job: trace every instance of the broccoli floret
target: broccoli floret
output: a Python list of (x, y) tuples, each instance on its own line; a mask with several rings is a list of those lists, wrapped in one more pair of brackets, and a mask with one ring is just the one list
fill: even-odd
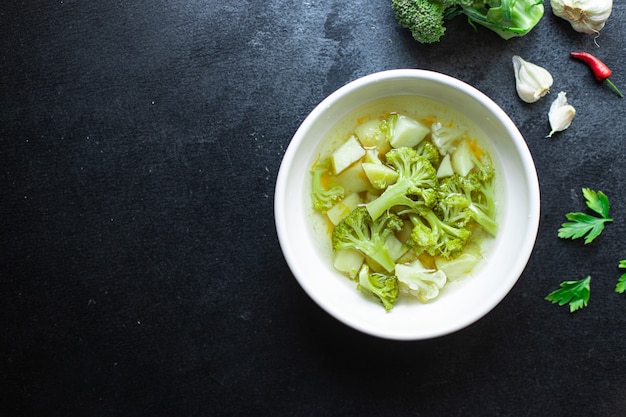
[(440, 197), (438, 201), (437, 208), (441, 214), (444, 222), (460, 227), (465, 226), (471, 219), (471, 213), (470, 209), (471, 202), (467, 196), (463, 194), (455, 193), (448, 194), (440, 192)]
[(448, 222), (438, 217), (433, 210), (429, 209), (417, 214), (413, 214), (408, 216), (413, 224), (413, 229), (408, 243), (414, 247), (418, 253), (424, 251), (433, 256), (439, 255), (448, 258), (453, 258), (461, 254), (467, 243), (471, 235), (471, 230), (461, 223), (456, 224), (452, 222)]
[(493, 236), (495, 236), (498, 229), (498, 225), (495, 219), (495, 215), (496, 209), (494, 191), (494, 180), (480, 182), (480, 186), (471, 193), (471, 200), (472, 202), (469, 207), (472, 214), (472, 219), (482, 227), (482, 229)]
[(417, 297), (420, 301), (425, 302), (429, 301), (437, 297), (441, 288), (447, 283), (447, 276), (442, 270), (425, 268), (419, 260), (415, 260), (409, 264), (400, 264), (396, 266), (396, 275), (398, 280), (400, 291)]
[(332, 235), (332, 245), (334, 252), (344, 248), (351, 248), (356, 249), (368, 258), (389, 272), (393, 271), (395, 267), (395, 260), (390, 256), (386, 241), (387, 237), (402, 228), (404, 224), (402, 220), (397, 216), (390, 213), (386, 213), (375, 220), (371, 217), (365, 206), (359, 206), (338, 223), (333, 230)]
[(445, 32), (444, 19), (444, 13), (447, 7), (445, 4), (435, 0), (392, 0), (392, 4), (397, 21), (403, 26), (409, 29), (416, 40), (421, 43), (431, 43), (439, 41)]
[(470, 214), (470, 218), (475, 222), (486, 232), (493, 236), (497, 234), (498, 225), (495, 219), (496, 214), (495, 185), (495, 172), (486, 154), (479, 158), (472, 154), (475, 167), (466, 177), (456, 174), (442, 180), (440, 184), (440, 192), (450, 195), (455, 193), (464, 195), (469, 203), (467, 208)]
[(345, 192), (343, 187), (334, 181), (330, 169), (331, 165), (330, 160), (327, 158), (321, 161), (317, 161), (311, 169), (312, 179), (312, 199), (314, 208), (316, 211), (325, 212), (327, 211), (343, 199)]
[[(386, 161), (398, 172), (399, 176), (396, 182), (388, 187), (379, 197), (366, 205), (367, 210), (374, 220), (393, 207), (407, 205), (412, 207), (419, 205), (432, 206), (436, 201), (436, 190), (438, 181), (435, 169), (429, 161), (412, 148), (404, 147), (390, 150), (386, 155)], [(418, 201), (410, 197), (422, 198)]]
[(439, 163), (439, 154), (437, 148), (433, 144), (428, 141), (423, 141), (415, 147), (418, 155), (423, 157), (429, 161), (435, 168)]
[(399, 284), (396, 276), (379, 273), (371, 273), (369, 268), (365, 263), (359, 271), (358, 278), (358, 289), (365, 294), (376, 296), (381, 302), (386, 310), (392, 309), (399, 293)]
[[(487, 154), (483, 154), (481, 158), (475, 156), (474, 163), (476, 168), (475, 177), (479, 181), (479, 186), (474, 188), (471, 197), (472, 203), (469, 209), (475, 210), (474, 219), (491, 235), (495, 236), (498, 226), (495, 220), (496, 212), (495, 185), (495, 171)], [(481, 221), (477, 220), (481, 216)]]
[(492, 161), (487, 153), (482, 152), (478, 155), (473, 151), (470, 156), (474, 165), (474, 173), (477, 180), (483, 183), (492, 182), (495, 176), (495, 170), (492, 164)]
[(438, 42), (445, 32), (444, 22), (460, 14), (464, 14), (469, 18), (470, 24), (479, 24), (491, 30), (504, 39), (509, 39), (516, 36), (523, 36), (536, 26), (544, 14), (543, 0), (391, 0), (392, 5), (399, 23), (410, 30), (416, 40), (422, 43)]

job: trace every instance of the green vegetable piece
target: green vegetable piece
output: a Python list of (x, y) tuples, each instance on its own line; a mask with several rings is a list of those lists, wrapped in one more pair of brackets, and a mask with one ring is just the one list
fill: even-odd
[(333, 230), (332, 235), (332, 245), (334, 252), (344, 248), (352, 248), (358, 250), (371, 260), (382, 267), (389, 272), (393, 271), (395, 267), (395, 261), (389, 252), (386, 238), (402, 228), (404, 223), (397, 215), (386, 213), (374, 221), (364, 206), (359, 206), (338, 223)]
[(316, 163), (311, 170), (312, 178), (312, 198), (314, 209), (321, 212), (325, 212), (343, 199), (344, 195), (344, 188), (337, 183), (334, 177), (330, 172), (331, 168), (330, 160), (327, 158)]
[(568, 213), (565, 215), (569, 222), (563, 223), (561, 228), (558, 231), (558, 238), (564, 238), (577, 239), (585, 236), (584, 244), (589, 244), (603, 232), (606, 222), (611, 222), (614, 220), (608, 217), (610, 205), (608, 198), (602, 191), (596, 192), (584, 187), (582, 191), (587, 206), (602, 217), (593, 216), (585, 213), (577, 212)]
[(486, 2), (478, 0), (474, 0), (470, 6), (462, 6), (463, 13), (467, 15), (471, 22), (479, 24), (496, 33), (503, 39), (510, 39), (517, 36), (523, 36), (532, 30), (543, 17), (544, 11), (543, 0), (500, 0)]
[[(467, 207), (471, 219), (479, 225), (484, 231), (493, 236), (497, 234), (498, 226), (496, 219), (495, 172), (490, 160), (486, 154), (480, 159), (475, 156), (473, 152), (470, 153), (475, 169), (466, 176), (455, 174), (452, 176), (442, 179), (440, 183), (440, 192), (444, 195), (452, 195), (459, 194), (464, 196), (470, 202)], [(446, 212), (452, 207), (450, 203), (454, 201), (459, 202), (459, 200), (447, 200), (447, 204), (444, 204), (441, 208), (442, 211)]]
[(390, 150), (386, 155), (387, 162), (395, 169), (399, 176), (395, 183), (387, 187), (383, 193), (377, 198), (366, 205), (368, 211), (374, 220), (393, 207), (398, 206), (431, 205), (435, 202), (427, 191), (437, 189), (438, 182), (435, 169), (427, 159), (419, 155), (417, 151), (412, 148), (404, 147)]
[(466, 177), (456, 174), (442, 179), (438, 185), (436, 202), (432, 207), (418, 206), (409, 207), (398, 212), (402, 215), (408, 216), (413, 226), (411, 234), (407, 243), (418, 253), (425, 252), (433, 256), (441, 256), (448, 259), (453, 259), (459, 256), (464, 250), (472, 234), (472, 228), (474, 224), (479, 226), (487, 233), (495, 236), (498, 226), (495, 219), (496, 211), (494, 184), (495, 172), (486, 153), (480, 159), (471, 152), (473, 169)]
[(421, 250), (426, 252), (433, 256), (442, 256), (445, 258), (454, 258), (460, 255), (464, 249), (471, 235), (471, 230), (465, 226), (463, 222), (457, 223), (445, 219), (441, 219), (431, 210), (426, 210), (419, 216), (412, 216), (411, 219), (414, 224), (414, 226), (409, 243), (419, 252)]
[(361, 268), (358, 275), (358, 283), (357, 287), (362, 293), (376, 296), (387, 311), (392, 309), (398, 297), (399, 291), (399, 284), (396, 276), (379, 273), (371, 273), (369, 268), (365, 263)]
[[(626, 292), (626, 272), (619, 277), (618, 282), (615, 288), (615, 292), (619, 293), (623, 293)], [(626, 260), (621, 260), (618, 267), (624, 269), (626, 268)]]
[(608, 218), (610, 206), (608, 198), (601, 190), (597, 192), (589, 189), (590, 188), (583, 188), (582, 191), (584, 197), (586, 201), (586, 204), (590, 209), (599, 214), (604, 218)]
[(416, 40), (422, 43), (438, 42), (445, 32), (445, 21), (462, 14), (467, 16), (471, 25), (478, 24), (498, 34), (501, 38), (506, 39), (524, 35), (531, 31), (543, 17), (544, 11), (543, 0), (398, 0), (390, 0), (399, 24), (409, 29)]
[(584, 307), (586, 307), (590, 296), (590, 286), (591, 276), (587, 276), (586, 278), (574, 281), (565, 281), (560, 284), (560, 288), (550, 293), (545, 299), (554, 303), (558, 303), (560, 307), (569, 303), (571, 313)]
[(437, 149), (433, 144), (428, 141), (421, 141), (415, 148), (418, 155), (423, 157), (429, 161), (435, 168), (439, 163), (439, 157), (440, 159), (439, 153)]
[(447, 7), (443, 2), (429, 0), (425, 1), (407, 0), (392, 0), (392, 6), (395, 12), (396, 19), (401, 25), (409, 29), (416, 40), (421, 43), (431, 43), (439, 41), (445, 32), (444, 20), (445, 20), (444, 14)]

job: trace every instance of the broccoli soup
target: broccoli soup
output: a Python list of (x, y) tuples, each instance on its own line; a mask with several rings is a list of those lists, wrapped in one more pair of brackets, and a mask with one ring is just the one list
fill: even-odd
[(432, 99), (410, 96), (398, 96), (377, 100), (350, 113), (329, 132), (310, 167), (310, 200), (317, 219), (322, 225), (334, 268), (356, 284), (356, 288), (376, 300), (389, 311), (400, 297), (426, 302), (436, 299), (446, 284), (469, 274), (480, 264), (488, 244), (497, 233), (497, 175), (489, 143), (478, 128), (458, 112)]

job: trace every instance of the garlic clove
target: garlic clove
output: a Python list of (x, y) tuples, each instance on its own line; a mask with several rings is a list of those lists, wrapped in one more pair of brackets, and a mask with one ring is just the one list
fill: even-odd
[(575, 108), (568, 103), (565, 92), (561, 91), (551, 105), (548, 116), (551, 130), (547, 137), (551, 137), (554, 133), (562, 131), (568, 128), (571, 124), (576, 112)]
[(568, 21), (574, 30), (581, 33), (594, 34), (598, 34), (603, 27), (611, 14), (612, 8), (613, 0), (550, 0), (551, 7), (553, 14)]
[(527, 103), (534, 103), (547, 94), (553, 83), (553, 78), (549, 72), (544, 68), (524, 60), (520, 56), (514, 55), (512, 59), (516, 83), (516, 90), (520, 98)]

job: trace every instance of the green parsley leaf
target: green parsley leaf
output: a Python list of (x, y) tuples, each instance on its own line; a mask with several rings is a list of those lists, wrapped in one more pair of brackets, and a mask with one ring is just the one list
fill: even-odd
[(558, 237), (575, 239), (585, 237), (584, 243), (588, 244), (598, 237), (604, 229), (605, 223), (614, 221), (609, 216), (609, 212), (610, 204), (607, 196), (601, 191), (597, 192), (583, 187), (582, 192), (587, 206), (602, 217), (598, 217), (583, 213), (578, 212), (568, 213), (565, 216), (569, 222), (564, 222), (558, 232)]
[[(615, 288), (615, 292), (620, 293), (624, 293), (626, 290), (626, 273), (619, 277), (618, 282)], [(626, 260), (621, 260), (618, 267), (621, 268), (626, 268)]]
[(569, 303), (570, 309), (570, 313), (587, 306), (590, 295), (590, 286), (591, 276), (587, 276), (586, 278), (574, 281), (565, 281), (560, 284), (560, 288), (550, 293), (545, 299), (554, 303), (558, 303), (560, 307)]
[(586, 205), (592, 210), (600, 215), (607, 220), (609, 214), (609, 210), (610, 206), (608, 198), (601, 190), (597, 192), (589, 189), (590, 188), (583, 188), (582, 191), (584, 197), (586, 201)]
[(587, 244), (592, 242), (604, 229), (604, 223), (613, 221), (611, 219), (599, 218), (583, 213), (567, 213), (566, 217), (570, 222), (563, 223), (561, 228), (558, 231), (558, 237), (575, 239), (580, 238), (586, 235), (584, 243)]

